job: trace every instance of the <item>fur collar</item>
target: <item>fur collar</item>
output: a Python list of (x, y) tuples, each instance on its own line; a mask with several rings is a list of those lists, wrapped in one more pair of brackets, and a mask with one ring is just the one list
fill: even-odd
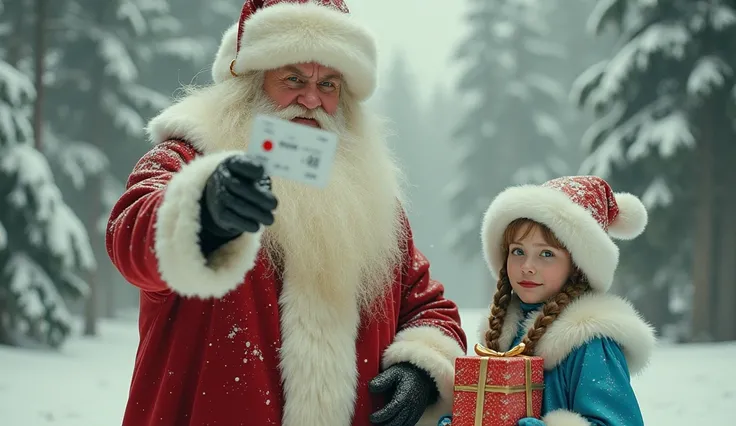
[(220, 105), (213, 97), (214, 92), (202, 91), (193, 95), (187, 96), (166, 108), (150, 121), (146, 129), (150, 142), (155, 145), (173, 139), (185, 140), (190, 143), (201, 152), (210, 152), (238, 148), (231, 144), (221, 143), (223, 123), (220, 118)]
[[(647, 365), (656, 342), (653, 326), (647, 323), (629, 302), (620, 297), (611, 294), (589, 293), (572, 302), (555, 320), (537, 344), (536, 355), (544, 357), (545, 369), (549, 370), (559, 365), (573, 350), (594, 338), (607, 337), (617, 342), (622, 348), (632, 375), (640, 373)], [(514, 297), (508, 309), (500, 340), (501, 350), (508, 350), (519, 330), (519, 325), (523, 318), (519, 299)], [(530, 329), (537, 317), (541, 314), (541, 310), (531, 314), (521, 325), (526, 332)], [(485, 334), (488, 329), (488, 321), (484, 318), (479, 329), (480, 342), (485, 342)]]

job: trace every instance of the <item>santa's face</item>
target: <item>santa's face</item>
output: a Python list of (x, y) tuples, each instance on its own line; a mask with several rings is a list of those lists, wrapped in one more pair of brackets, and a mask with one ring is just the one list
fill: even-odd
[[(320, 109), (330, 115), (334, 115), (338, 109), (342, 84), (342, 77), (340, 71), (314, 63), (309, 63), (288, 65), (274, 70), (265, 71), (263, 87), (265, 93), (279, 109), (287, 108), (292, 105), (298, 105), (309, 111)], [(294, 117), (292, 121), (302, 124), (315, 127), (321, 127), (320, 123), (313, 117)]]

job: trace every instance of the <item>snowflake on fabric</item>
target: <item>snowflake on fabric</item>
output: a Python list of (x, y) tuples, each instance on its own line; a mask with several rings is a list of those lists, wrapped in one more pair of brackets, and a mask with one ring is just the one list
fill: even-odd
[(414, 257), (412, 263), (412, 269), (415, 271), (419, 271), (419, 269), (425, 266), (429, 263), (427, 258), (420, 252), (419, 251), (415, 251)]
[(599, 224), (603, 229), (607, 231), (611, 223), (615, 220), (619, 213), (619, 209), (615, 200), (615, 196), (609, 184), (601, 178), (596, 176), (565, 176), (547, 182), (542, 186), (563, 192), (566, 195), (575, 203), (579, 205), (587, 211)]

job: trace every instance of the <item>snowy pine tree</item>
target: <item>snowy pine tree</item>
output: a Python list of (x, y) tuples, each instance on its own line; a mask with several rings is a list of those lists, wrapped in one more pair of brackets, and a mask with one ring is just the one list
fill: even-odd
[[(97, 161), (76, 161), (69, 157), (70, 162), (87, 165), (90, 176), (105, 173), (115, 176), (125, 176), (129, 170), (129, 164), (109, 163), (105, 158), (124, 158), (132, 150), (144, 150), (146, 146), (143, 133), (148, 117), (170, 103), (169, 96), (143, 83), (143, 69), (161, 55), (190, 55), (185, 46), (192, 41), (183, 35), (181, 25), (170, 15), (168, 0), (116, 0), (105, 2), (90, 0), (64, 0), (59, 3), (59, 10), (65, 29), (59, 33), (50, 49), (54, 56), (53, 71), (49, 77), (50, 93), (49, 115), (52, 119), (50, 131), (65, 147), (74, 146), (69, 151)], [(82, 187), (81, 175), (72, 179), (78, 189)], [(68, 99), (75, 99), (76, 108), (69, 108)]]
[(563, 48), (552, 41), (548, 15), (557, 4), (548, 0), (472, 0), (467, 20), (471, 28), (470, 34), (457, 51), (456, 58), (468, 65), (458, 88), (470, 98), (471, 109), (459, 126), (456, 136), (462, 141), (461, 173), (451, 185), (450, 202), (458, 210), (459, 220), (450, 235), (457, 241), (457, 247), (469, 257), (478, 255), (479, 250), (478, 231), (482, 213), (487, 207), (491, 198), (509, 184), (543, 181), (555, 176), (571, 172), (577, 166), (565, 155), (577, 145), (569, 136), (564, 123), (567, 88), (548, 72), (553, 64), (563, 62), (565, 55)]
[(380, 110), (386, 114), (388, 121), (389, 145), (398, 158), (406, 179), (405, 192), (407, 213), (412, 225), (415, 241), (420, 250), (428, 257), (432, 265), (432, 276), (445, 284), (449, 293), (454, 293), (472, 303), (478, 300), (472, 298), (466, 287), (452, 289), (452, 282), (463, 282), (456, 274), (458, 258), (443, 239), (452, 220), (449, 206), (439, 194), (453, 176), (454, 164), (450, 161), (451, 133), (455, 125), (458, 112), (455, 102), (441, 90), (437, 91), (431, 102), (424, 102), (418, 90), (416, 73), (412, 70), (404, 52), (399, 51), (395, 56), (380, 94)]
[[(188, 36), (188, 28), (174, 15), (168, 0), (115, 0), (104, 2), (93, 0), (61, 0), (57, 7), (65, 30), (54, 34), (54, 42), (49, 48), (52, 59), (48, 79), (51, 88), (49, 96), (50, 138), (53, 143), (49, 150), (63, 145), (64, 164), (76, 165), (65, 168), (75, 189), (83, 189), (84, 174), (98, 177), (102, 198), (116, 199), (123, 185), (119, 177), (127, 177), (133, 161), (149, 147), (145, 140), (144, 129), (149, 118), (171, 103), (171, 92), (159, 90), (159, 74), (168, 81), (178, 81), (178, 67), (185, 63), (202, 62), (206, 56), (202, 40)], [(94, 221), (103, 230), (107, 212), (111, 206), (106, 203)], [(70, 108), (69, 99), (75, 99), (75, 108)], [(109, 162), (109, 158), (123, 159), (128, 161)]]
[(85, 227), (63, 200), (45, 157), (33, 147), (32, 102), (36, 92), (29, 78), (5, 60), (8, 53), (1, 47), (11, 45), (7, 42), (11, 27), (8, 22), (2, 22), (0, 36), (0, 342), (8, 344), (22, 344), (25, 337), (57, 348), (71, 332), (71, 317), (67, 309), (65, 297), (78, 298), (86, 293), (88, 284), (78, 275), (80, 267), (88, 269), (95, 266)]
[[(677, 301), (694, 297), (691, 337), (697, 339), (736, 338), (736, 318), (732, 306), (736, 296), (736, 268), (732, 265), (736, 250), (736, 221), (731, 217), (735, 202), (732, 193), (736, 178), (730, 159), (736, 157), (734, 124), (736, 120), (735, 85), (736, 9), (733, 1), (675, 0), (664, 2), (646, 2), (630, 0), (600, 0), (590, 18), (589, 27), (597, 33), (611, 26), (620, 34), (619, 47), (612, 57), (592, 67), (580, 76), (574, 92), (580, 104), (594, 111), (599, 119), (586, 134), (584, 144), (591, 151), (580, 172), (606, 176), (618, 187), (640, 195), (650, 211), (650, 224), (643, 238), (633, 241), (631, 249), (623, 251), (622, 264), (631, 270), (630, 294), (642, 297), (642, 310), (651, 314), (651, 305), (660, 305), (652, 315), (662, 325), (663, 312), (670, 315), (674, 308), (688, 305)], [(654, 286), (642, 286), (641, 282), (651, 282)]]
[(406, 62), (404, 54), (400, 52), (394, 58), (385, 86), (381, 94), (382, 108), (388, 119), (388, 125), (391, 136), (388, 141), (391, 148), (397, 156), (406, 175), (409, 184), (405, 191), (409, 204), (409, 217), (414, 227), (422, 227), (421, 223), (431, 219), (426, 216), (428, 212), (420, 206), (415, 205), (414, 200), (424, 200), (427, 189), (424, 183), (424, 178), (426, 174), (427, 163), (418, 153), (422, 150), (426, 138), (425, 129), (422, 125), (423, 112), (414, 77)]
[[(103, 254), (105, 227), (111, 207), (121, 193), (126, 178), (134, 162), (148, 147), (144, 130), (147, 121), (157, 112), (170, 104), (170, 95), (154, 88), (155, 73), (164, 70), (165, 60), (201, 60), (196, 41), (186, 35), (186, 30), (172, 14), (167, 0), (117, 0), (102, 2), (91, 0), (62, 0), (55, 5), (64, 29), (55, 33), (49, 48), (48, 96), (47, 115), (49, 119), (46, 135), (48, 150), (57, 153), (60, 160), (56, 165), (69, 179), (59, 181), (86, 225), (93, 241), (94, 252), (101, 254), (99, 267), (89, 276), (93, 289), (87, 308), (87, 334), (95, 334), (94, 320), (103, 306), (107, 315), (112, 315), (115, 284), (120, 283), (120, 276)], [(176, 67), (167, 73), (168, 78), (176, 81)], [(74, 98), (73, 108), (68, 102)]]
[(492, 295), (491, 286), (467, 285), (467, 283), (480, 283), (487, 279), (488, 271), (485, 263), (480, 256), (468, 259), (460, 256), (454, 248), (458, 245), (454, 238), (457, 234), (448, 231), (456, 221), (457, 209), (447, 203), (449, 193), (456, 190), (451, 184), (456, 181), (459, 172), (456, 159), (458, 145), (453, 139), (453, 135), (463, 115), (456, 91), (441, 82), (435, 89), (430, 99), (423, 123), (431, 123), (431, 131), (424, 142), (424, 149), (429, 155), (431, 163), (426, 164), (429, 173), (425, 178), (425, 186), (433, 190), (429, 195), (431, 202), (428, 208), (433, 219), (433, 225), (426, 238), (431, 244), (426, 248), (435, 276), (445, 284), (446, 294), (462, 306), (485, 308)]
[[(574, 165), (566, 155), (574, 145), (565, 129), (563, 112), (567, 110), (567, 89), (549, 72), (564, 61), (566, 54), (564, 47), (553, 41), (549, 18), (555, 3), (548, 0), (503, 0), (497, 12), (504, 21), (497, 23), (496, 36), (500, 64), (507, 73), (507, 85), (504, 91), (496, 95), (494, 101), (501, 104), (497, 116), (497, 132), (494, 138), (498, 145), (508, 147), (507, 156), (512, 184), (541, 183), (547, 180), (570, 172)], [(530, 157), (541, 160), (529, 161)]]
[(171, 27), (184, 37), (172, 37), (161, 41), (159, 50), (162, 54), (152, 64), (144, 79), (156, 87), (165, 88), (168, 93), (176, 91), (182, 84), (207, 84), (211, 78), (209, 66), (217, 51), (224, 30), (235, 23), (240, 14), (243, 3), (241, 0), (212, 0), (205, 2), (194, 0), (168, 0), (170, 7), (170, 15), (177, 23)]

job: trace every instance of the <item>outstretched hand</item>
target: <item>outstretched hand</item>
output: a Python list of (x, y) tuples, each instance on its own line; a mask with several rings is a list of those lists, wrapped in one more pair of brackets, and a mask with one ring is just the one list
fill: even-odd
[(390, 396), (389, 402), (381, 409), (369, 416), (372, 424), (383, 426), (414, 426), (419, 420), (427, 407), (435, 402), (439, 394), (436, 384), (427, 372), (407, 362), (403, 362), (390, 367), (373, 379), (369, 384), (369, 390), (373, 393), (383, 393)]
[(256, 232), (261, 225), (271, 225), (274, 221), (273, 211), (277, 205), (277, 200), (268, 190), (259, 188), (256, 184), (264, 178), (264, 170), (262, 166), (255, 164), (244, 155), (237, 155), (228, 158), (219, 164), (206, 183), (202, 198), (203, 228), (215, 235), (222, 236), (238, 235), (244, 232)]

